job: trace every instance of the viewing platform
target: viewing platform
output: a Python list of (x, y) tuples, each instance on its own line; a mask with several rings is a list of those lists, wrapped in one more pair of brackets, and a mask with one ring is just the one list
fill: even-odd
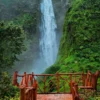
[(72, 95), (70, 94), (38, 94), (37, 96), (37, 100), (73, 100), (72, 97)]
[[(18, 72), (15, 72), (13, 76), (13, 85), (17, 86), (20, 90), (20, 100), (84, 100), (84, 98), (81, 98), (79, 89), (84, 91), (84, 95), (88, 97), (89, 96), (90, 96), (89, 92), (95, 94), (97, 91), (97, 87), (100, 87), (100, 84), (98, 84), (98, 80), (100, 77), (100, 71), (96, 71), (95, 73), (91, 73), (89, 70), (87, 73), (63, 73), (47, 74), (37, 74), (31, 73), (33, 74), (27, 74), (25, 71), (23, 75), (19, 75)], [(19, 77), (21, 81), (19, 84), (18, 80), (18, 76)], [(100, 80), (99, 81), (100, 83)]]

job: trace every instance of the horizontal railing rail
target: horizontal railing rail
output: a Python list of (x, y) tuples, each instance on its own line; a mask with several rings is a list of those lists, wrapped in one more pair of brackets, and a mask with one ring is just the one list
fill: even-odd
[[(98, 84), (96, 80), (96, 86), (98, 89), (99, 91), (100, 87), (100, 71), (98, 71), (94, 74), (89, 73), (85, 74), (87, 73), (58, 73), (58, 72), (54, 74), (34, 74), (32, 71), (32, 74), (27, 74), (25, 71), (23, 75), (19, 75), (17, 71), (16, 71), (13, 76), (13, 85), (16, 85), (20, 90), (20, 100), (37, 100), (37, 94), (55, 94), (53, 93), (58, 94), (65, 94), (72, 93), (73, 91), (72, 83), (77, 83), (78, 85), (79, 86), (84, 87), (84, 86), (86, 87), (87, 82), (92, 82), (91, 81), (91, 77), (93, 78), (92, 76), (96, 75), (99, 76), (95, 79), (98, 80)], [(20, 77), (20, 82), (18, 81), (19, 79)], [(74, 93), (76, 91), (75, 89)], [(89, 78), (89, 81), (88, 80)], [(94, 80), (93, 81), (94, 83)], [(96, 90), (97, 92), (97, 89)]]
[[(32, 76), (33, 80), (34, 80), (36, 79), (38, 84), (37, 91), (37, 92), (43, 94), (41, 93), (45, 94), (48, 93), (46, 94), (51, 93), (69, 93), (71, 92), (70, 85), (69, 87), (70, 82), (75, 81), (73, 82), (79, 83), (77, 84), (82, 86), (83, 84), (83, 76), (82, 78), (83, 74), (86, 75), (88, 74), (84, 73), (62, 73), (48, 74), (37, 74), (31, 73), (33, 74), (29, 74), (19, 75), (17, 72), (16, 77), (19, 78), (17, 77), (22, 78), (26, 75), (26, 77), (30, 75)], [(99, 88), (99, 86), (100, 84), (97, 84)], [(16, 82), (18, 83), (17, 85), (21, 83)], [(25, 82), (28, 84), (30, 83)]]
[(74, 81), (79, 83), (82, 84), (82, 73), (58, 73), (54, 74), (47, 74), (37, 75), (39, 74), (35, 75), (34, 73), (34, 75), (37, 79), (38, 82), (39, 80), (38, 85), (38, 93), (70, 93), (70, 89), (69, 85), (71, 81)]
[[(30, 74), (20, 75), (18, 73), (16, 74), (17, 76), (16, 77), (22, 78), (26, 75), (27, 76), (32, 75), (33, 80), (35, 80), (36, 79), (38, 83), (37, 92), (40, 93), (46, 93), (44, 94), (49, 93), (70, 93), (70, 89), (69, 85), (71, 81), (74, 81), (81, 85), (82, 85), (82, 74), (85, 74), (83, 73), (62, 73), (48, 74), (33, 74), (35, 73)], [(20, 83), (16, 82), (19, 84), (22, 84)], [(27, 81), (26, 83), (28, 84)]]

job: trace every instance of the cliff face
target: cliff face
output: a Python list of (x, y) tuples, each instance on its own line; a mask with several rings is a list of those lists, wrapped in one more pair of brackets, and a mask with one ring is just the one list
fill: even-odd
[(59, 52), (58, 57), (58, 58), (55, 64), (46, 70), (47, 73), (55, 73), (56, 71), (65, 72), (83, 71), (92, 70), (90, 71), (95, 71), (99, 69), (100, 69), (100, 33), (100, 27), (99, 29), (100, 23), (100, 5), (99, 7), (100, 1), (98, 0), (80, 0), (76, 0), (72, 2), (72, 5), (68, 10), (66, 14), (63, 29), (63, 34), (61, 39)]

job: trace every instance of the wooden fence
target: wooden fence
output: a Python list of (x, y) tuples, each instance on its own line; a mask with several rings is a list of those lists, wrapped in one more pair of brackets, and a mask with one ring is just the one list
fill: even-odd
[[(84, 73), (63, 73), (47, 74), (37, 74), (31, 73), (33, 74), (27, 74), (25, 71), (23, 75), (19, 75), (18, 72), (15, 72), (13, 78), (13, 84), (17, 86), (18, 88), (19, 86), (20, 92), (20, 100), (36, 100), (37, 96), (37, 93), (40, 94), (38, 93), (43, 94), (47, 94), (51, 93), (50, 94), (54, 93), (58, 94), (62, 93), (62, 94), (66, 93), (70, 93), (72, 92), (70, 87), (70, 83), (74, 82), (73, 81), (79, 85), (81, 86), (84, 85), (84, 80), (85, 80), (83, 76), (88, 75)], [(18, 80), (20, 77), (21, 82), (18, 82)]]

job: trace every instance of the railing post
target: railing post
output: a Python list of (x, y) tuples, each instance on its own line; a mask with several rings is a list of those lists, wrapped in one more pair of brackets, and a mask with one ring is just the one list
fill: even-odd
[(44, 76), (44, 93), (46, 93), (46, 76)]
[(63, 82), (64, 90), (64, 94), (66, 91), (66, 89), (65, 82)]
[(13, 83), (12, 81), (13, 85), (18, 86), (19, 86), (18, 81), (17, 83), (17, 78), (18, 72), (16, 72), (18, 71), (14, 72), (13, 79)]
[(74, 83), (72, 81), (72, 74), (70, 74), (70, 84), (69, 82), (70, 89), (70, 93), (72, 93), (72, 87)]
[(37, 90), (38, 84), (36, 80), (34, 80), (33, 87), (34, 88), (36, 89), (33, 89), (33, 97), (34, 99), (32, 100), (37, 100)]
[(78, 93), (78, 84), (75, 83), (74, 85), (76, 90), (77, 95)]
[(56, 75), (57, 85), (57, 93), (61, 92), (60, 91), (59, 88), (60, 90), (60, 82), (59, 77), (59, 73), (57, 71)]
[(85, 86), (86, 75), (85, 75), (83, 71), (82, 76), (82, 85)]
[(27, 88), (28, 84), (27, 79), (27, 75), (25, 71), (24, 73), (24, 80), (25, 78), (24, 83)]
[(20, 91), (20, 100), (25, 100), (25, 88), (21, 88)]
[(70, 80), (72, 83), (72, 74), (70, 74)]
[(29, 76), (26, 72), (25, 74), (25, 79), (26, 87), (28, 87), (28, 80), (27, 80)]
[(36, 79), (34, 77), (34, 73), (32, 71), (32, 78), (31, 85), (33, 85), (33, 79)]

